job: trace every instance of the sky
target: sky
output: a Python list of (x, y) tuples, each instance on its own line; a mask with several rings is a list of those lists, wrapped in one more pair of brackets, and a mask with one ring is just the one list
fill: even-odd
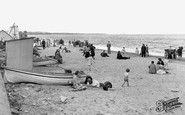
[(33, 31), (50, 32), (54, 32), (85, 33), (98, 33), (121, 34), (185, 34), (185, 9), (184, 5), (185, 1), (181, 0), (0, 0), (1, 5), (0, 6), (1, 15), (0, 16), (0, 30), (8, 30), (14, 23), (18, 26), (20, 31)]

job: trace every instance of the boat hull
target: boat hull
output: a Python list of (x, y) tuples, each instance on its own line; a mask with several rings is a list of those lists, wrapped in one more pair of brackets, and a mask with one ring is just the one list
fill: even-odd
[(41, 84), (52, 85), (68, 85), (72, 83), (73, 75), (74, 74), (60, 73), (54, 74), (53, 72), (53, 75), (49, 74), (45, 74), (39, 73), (31, 72), (20, 70), (9, 68), (5, 67), (7, 68), (4, 68), (4, 78), (7, 82), (16, 83), (25, 82)]
[(41, 61), (33, 62), (33, 66), (38, 66), (51, 65), (56, 64), (58, 61), (54, 59), (50, 59), (50, 60)]

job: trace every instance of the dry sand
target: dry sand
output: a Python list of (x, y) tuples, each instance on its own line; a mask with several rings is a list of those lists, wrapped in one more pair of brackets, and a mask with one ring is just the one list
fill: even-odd
[[(166, 100), (177, 97), (180, 97), (179, 101), (185, 104), (185, 83), (184, 71), (185, 69), (185, 62), (172, 60), (169, 64), (169, 69), (168, 71), (172, 74), (162, 75), (152, 75), (148, 73), (148, 66), (153, 59), (157, 63), (157, 57), (148, 57), (144, 58), (131, 54), (126, 55), (131, 57), (131, 59), (125, 60), (116, 60), (116, 53), (112, 52), (109, 57), (104, 58), (100, 56), (101, 50), (96, 50), (95, 62), (92, 67), (92, 71), (88, 71), (87, 63), (81, 52), (78, 47), (75, 48), (71, 46), (67, 46), (71, 51), (71, 53), (62, 53), (64, 63), (56, 66), (42, 67), (35, 67), (34, 69), (42, 71), (63, 71), (63, 68), (70, 69), (74, 72), (77, 70), (81, 70), (90, 75), (97, 80), (101, 82), (110, 81), (113, 85), (113, 90), (108, 91), (104, 91), (100, 88), (88, 88), (87, 90), (83, 91), (74, 92), (70, 86), (61, 86), (57, 85), (51, 86), (31, 84), (25, 84), (23, 83), (19, 85), (14, 87), (15, 92), (22, 96), (24, 100), (22, 103), (22, 112), (19, 114), (28, 115), (61, 115), (65, 114), (70, 115), (155, 115), (159, 114), (172, 115), (185, 115), (185, 106), (183, 105), (179, 108), (167, 113), (163, 111), (164, 112), (159, 113), (155, 111), (156, 106), (156, 102), (161, 99)], [(129, 77), (130, 87), (121, 87), (124, 77), (124, 73), (126, 68), (130, 68), (131, 72), (130, 71)], [(53, 47), (42, 50), (42, 55), (53, 55), (57, 47)], [(64, 96), (68, 99), (64, 102), (60, 102), (60, 96)], [(173, 92), (170, 90), (175, 88), (181, 89), (177, 92)]]

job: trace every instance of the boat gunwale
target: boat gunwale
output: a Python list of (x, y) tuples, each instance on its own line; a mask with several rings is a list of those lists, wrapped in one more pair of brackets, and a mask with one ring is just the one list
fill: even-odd
[[(48, 78), (52, 78), (65, 79), (73, 79), (73, 74), (64, 73), (60, 73), (67, 76), (63, 77), (64, 76), (58, 76), (50, 74), (44, 74), (33, 72), (31, 72), (24, 70), (15, 69), (7, 67), (4, 67), (4, 72), (5, 70), (12, 71), (25, 74), (32, 75), (36, 77), (38, 76), (39, 77)], [(70, 77), (65, 77), (68, 76)], [(59, 74), (58, 72), (57, 74)], [(71, 78), (70, 76), (71, 74)]]

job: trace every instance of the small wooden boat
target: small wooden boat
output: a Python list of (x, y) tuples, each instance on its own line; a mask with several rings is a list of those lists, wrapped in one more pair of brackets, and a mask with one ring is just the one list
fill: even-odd
[(3, 76), (4, 78), (7, 82), (16, 83), (25, 82), (41, 84), (52, 85), (60, 84), (61, 85), (68, 85), (72, 83), (73, 75), (72, 73), (56, 73), (52, 72), (42, 73), (34, 72), (25, 70), (21, 70), (7, 67), (4, 67), (4, 72)]
[(41, 58), (33, 59), (33, 66), (41, 66), (50, 65), (58, 63), (59, 62), (55, 59), (48, 57), (43, 57), (45, 58)]

